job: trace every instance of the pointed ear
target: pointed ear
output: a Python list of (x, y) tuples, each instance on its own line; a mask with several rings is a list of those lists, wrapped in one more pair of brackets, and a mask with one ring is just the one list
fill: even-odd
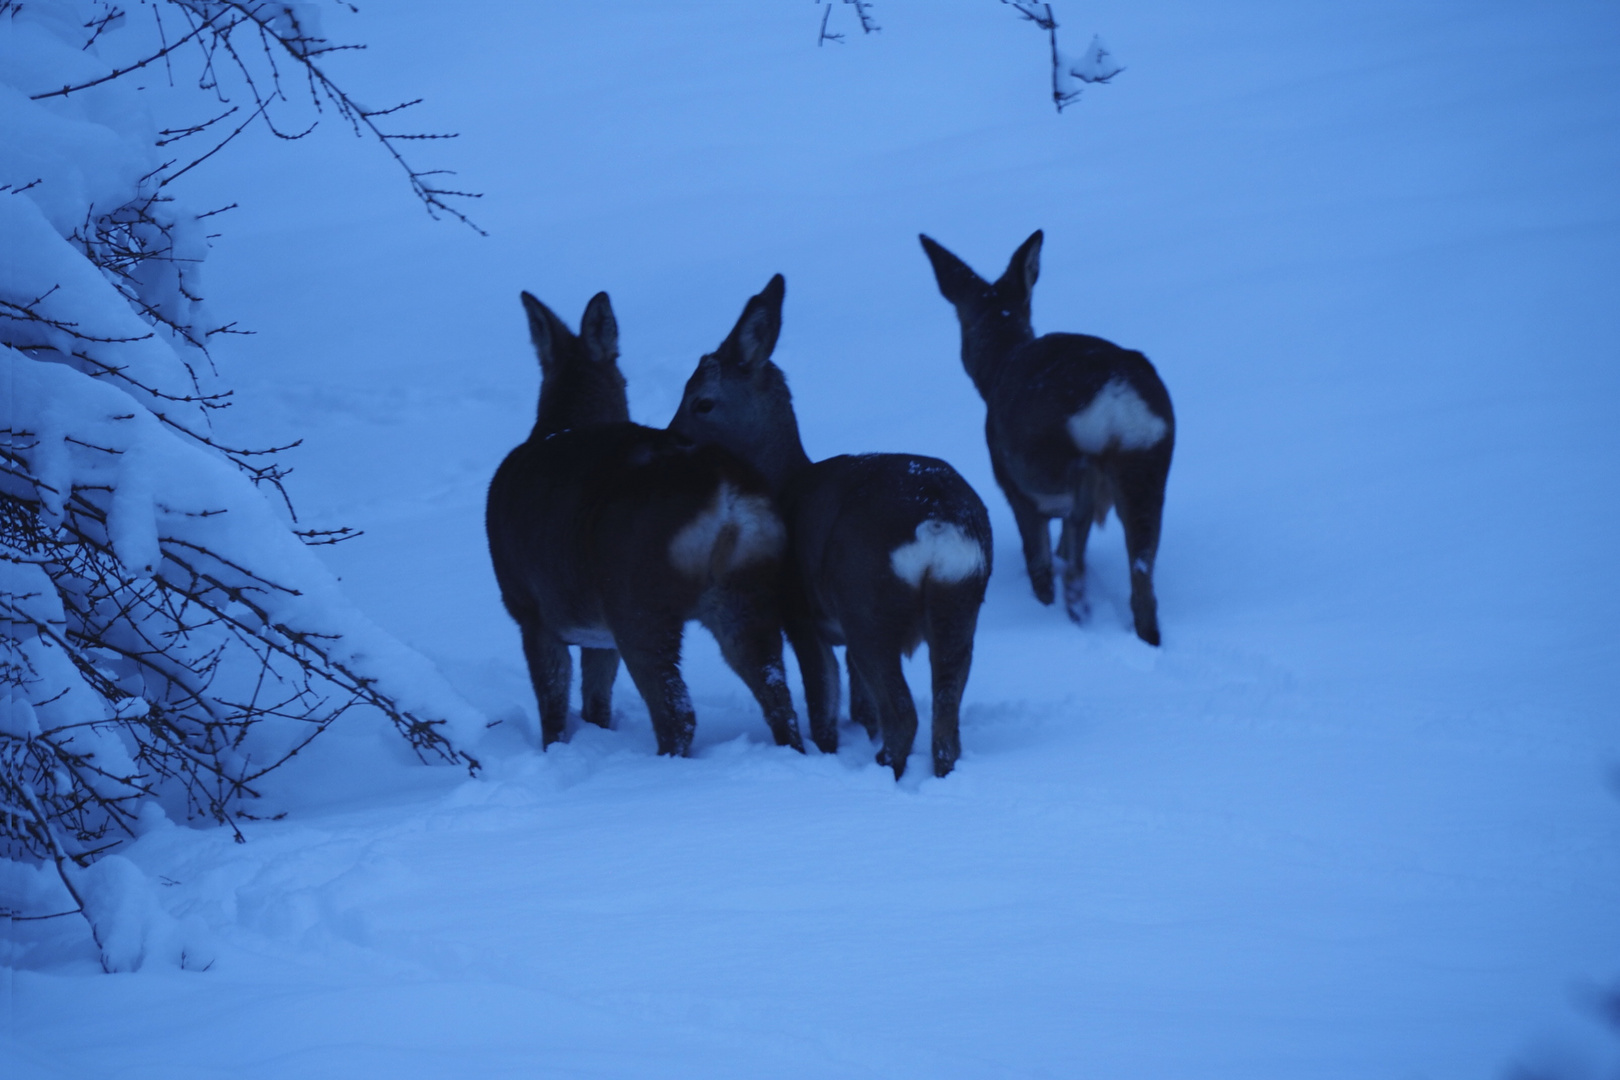
[(543, 374), (549, 372), (555, 367), (568, 344), (573, 341), (574, 336), (564, 323), (548, 308), (525, 290), (520, 296), (528, 317), (531, 339), (537, 353)]
[(769, 361), (780, 334), (783, 302), (785, 294), (785, 279), (777, 273), (760, 293), (750, 299), (737, 323), (717, 353), (723, 362), (740, 368), (750, 374), (758, 371)]
[(954, 305), (958, 306), (988, 290), (988, 284), (960, 259), (926, 235), (920, 234), (919, 239), (933, 267), (938, 286), (943, 296)]
[(599, 292), (589, 301), (581, 320), (580, 338), (591, 361), (610, 363), (618, 358), (618, 327), (607, 292)]
[(1040, 254), (1043, 241), (1043, 232), (1037, 229), (1019, 248), (1013, 255), (1005, 272), (997, 283), (997, 289), (1005, 296), (1015, 296), (1027, 300), (1031, 294), (1039, 273)]

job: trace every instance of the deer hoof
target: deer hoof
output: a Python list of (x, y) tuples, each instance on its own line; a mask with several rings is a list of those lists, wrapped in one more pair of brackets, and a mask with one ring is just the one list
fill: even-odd
[(1031, 572), (1031, 584), (1036, 598), (1044, 605), (1052, 605), (1055, 600), (1055, 594), (1052, 571), (1048, 569), (1042, 572)]
[(1071, 620), (1077, 624), (1082, 624), (1089, 619), (1091, 612), (1090, 606), (1085, 596), (1082, 582), (1078, 580), (1073, 581), (1065, 580), (1064, 585), (1064, 597), (1066, 613)]
[(1146, 604), (1139, 605), (1133, 600), (1133, 612), (1135, 628), (1138, 637), (1147, 644), (1159, 647), (1161, 639), (1156, 614), (1156, 606), (1151, 600)]

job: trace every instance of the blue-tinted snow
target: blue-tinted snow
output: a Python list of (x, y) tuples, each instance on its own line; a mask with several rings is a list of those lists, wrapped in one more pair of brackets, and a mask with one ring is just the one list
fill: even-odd
[[(1065, 4), (1058, 9), (1071, 47), (1102, 31), (1129, 70), (1056, 116), (1041, 35), (990, 0), (891, 2), (878, 35), (816, 49), (813, 4), (380, 4), (327, 27), (372, 49), (340, 63), (362, 100), (427, 96), (420, 125), (463, 132), (438, 152), (486, 197), (471, 210), (490, 238), (424, 220), (381, 153), (330, 132), (291, 147), (260, 140), (195, 175), (194, 204), (242, 203), (206, 266), (212, 303), (260, 332), (225, 352), (244, 438), (306, 437), (293, 490), (311, 524), (355, 524), (367, 537), (323, 552), (362, 610), (427, 653), (492, 720), (484, 780), (404, 766), (398, 748), (368, 730), (334, 731), (269, 796), (290, 817), (248, 829), (250, 841), (160, 827), (129, 850), (175, 917), (200, 917), (214, 936), (214, 968), (101, 977), (75, 920), (31, 924), (8, 993), (15, 1075), (158, 1077), (763, 1076), (1482, 1077), (1513, 1067), (1616, 1068), (1591, 998), (1620, 974), (1620, 805), (1606, 779), (1620, 758), (1619, 512), (1620, 272), (1620, 20), (1611, 4)], [(748, 296), (780, 270), (789, 284), (781, 348), (810, 454), (897, 449), (949, 459), (990, 504), (1000, 546), (967, 697), (959, 771), (895, 786), (852, 730), (836, 760), (775, 749), (743, 688), (696, 630), (687, 667), (699, 716), (696, 760), (656, 760), (643, 709), (621, 676), (618, 733), (586, 732), (543, 758), (533, 746), (533, 701), (482, 550), (483, 483), (531, 422), (537, 375), (516, 296), (525, 287), (573, 320), (598, 288), (613, 294), (636, 418), (663, 424), (698, 356), (718, 343)], [(1035, 227), (1047, 230), (1036, 329), (1096, 333), (1152, 357), (1175, 398), (1179, 427), (1158, 576), (1165, 647), (1152, 651), (1129, 635), (1125, 559), (1117, 522), (1092, 535), (1093, 622), (1079, 630), (1029, 596), (1010, 516), (988, 473), (980, 404), (957, 361), (956, 327), (914, 238), (925, 230), (989, 275)]]

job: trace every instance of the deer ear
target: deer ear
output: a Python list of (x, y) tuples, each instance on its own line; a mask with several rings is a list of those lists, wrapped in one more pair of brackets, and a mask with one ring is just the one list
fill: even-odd
[(562, 352), (575, 337), (565, 324), (547, 307), (532, 295), (525, 291), (520, 296), (528, 317), (531, 339), (537, 353), (543, 374), (552, 371), (559, 361)]
[(1014, 253), (1005, 272), (997, 283), (997, 287), (1003, 296), (1014, 296), (1027, 301), (1038, 278), (1040, 254), (1043, 242), (1043, 232), (1037, 229)]
[(607, 292), (599, 292), (588, 303), (581, 320), (580, 336), (588, 357), (593, 361), (601, 363), (612, 363), (619, 356), (618, 327)]
[(924, 250), (932, 265), (938, 286), (943, 296), (954, 305), (960, 306), (969, 300), (984, 293), (988, 285), (962, 260), (926, 235), (918, 234)]
[(719, 351), (722, 362), (737, 367), (750, 375), (758, 371), (770, 360), (781, 330), (781, 313), (785, 292), (785, 279), (777, 273), (760, 293), (750, 299), (738, 321)]

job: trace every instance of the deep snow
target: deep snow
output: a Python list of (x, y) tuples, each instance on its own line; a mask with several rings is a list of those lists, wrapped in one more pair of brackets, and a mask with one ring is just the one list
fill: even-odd
[[(991, 0), (881, 4), (882, 34), (816, 49), (813, 4), (433, 5), (411, 0), (329, 23), (372, 48), (344, 68), (362, 99), (427, 96), (425, 124), (463, 132), (440, 153), (486, 196), (471, 212), (491, 237), (425, 221), (380, 152), (328, 131), (292, 146), (261, 139), (194, 175), (193, 204), (241, 203), (206, 266), (210, 302), (260, 332), (223, 353), (244, 439), (305, 438), (292, 488), (310, 524), (356, 524), (366, 537), (322, 552), (362, 611), (425, 652), (491, 720), (484, 778), (410, 766), (390, 734), (342, 725), (278, 779), (268, 807), (290, 815), (230, 836), (160, 825), (127, 850), (171, 912), (208, 926), (214, 967), (103, 977), (78, 919), (13, 924), (2, 1052), (22, 1077), (615, 1076), (1479, 1077), (1513, 1067), (1617, 1068), (1591, 998), (1620, 977), (1620, 800), (1615, 799), (1620, 437), (1609, 413), (1620, 386), (1620, 17), (1609, 4), (1060, 4), (1071, 48), (1100, 30), (1127, 71), (1058, 117), (1045, 99), (1044, 41)], [(991, 507), (999, 548), (967, 697), (959, 772), (895, 785), (852, 730), (836, 760), (775, 749), (746, 692), (695, 628), (687, 668), (699, 717), (694, 760), (655, 759), (644, 710), (621, 675), (616, 733), (587, 732), (542, 757), (515, 632), (499, 607), (482, 540), (483, 484), (531, 422), (537, 374), (516, 296), (525, 287), (572, 320), (598, 288), (613, 294), (636, 419), (665, 423), (690, 369), (774, 271), (789, 281), (781, 348), (810, 454), (898, 449), (946, 457)], [(989, 275), (1036, 226), (1048, 232), (1035, 326), (1102, 335), (1152, 357), (1175, 398), (1179, 430), (1157, 578), (1164, 649), (1132, 638), (1118, 524), (1092, 535), (1093, 621), (1081, 629), (1033, 601), (982, 443), (982, 408), (957, 360), (957, 329), (915, 240), (924, 230)]]

